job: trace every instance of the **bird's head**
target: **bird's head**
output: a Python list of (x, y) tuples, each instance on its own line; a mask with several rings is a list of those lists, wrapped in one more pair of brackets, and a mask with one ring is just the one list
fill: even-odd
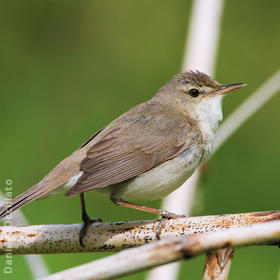
[(206, 74), (198, 71), (187, 71), (177, 75), (162, 88), (160, 90), (158, 94), (161, 98), (166, 99), (164, 96), (166, 96), (169, 103), (176, 107), (177, 109), (193, 118), (193, 119), (207, 123), (214, 129), (218, 126), (218, 122), (222, 120), (222, 100), (225, 95), (230, 92), (243, 87), (247, 85), (243, 83), (239, 83), (224, 85), (216, 81)]

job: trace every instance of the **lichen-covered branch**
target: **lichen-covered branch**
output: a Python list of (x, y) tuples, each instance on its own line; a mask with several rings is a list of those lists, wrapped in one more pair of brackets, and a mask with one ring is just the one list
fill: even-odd
[[(13, 254), (43, 254), (64, 253), (85, 252), (108, 251), (116, 251), (130, 247), (135, 247), (155, 240), (155, 231), (159, 221), (153, 221), (118, 222), (114, 223), (97, 223), (90, 226), (84, 239), (84, 248), (80, 246), (78, 238), (79, 232), (81, 228), (81, 224), (59, 225), (44, 225), (17, 227), (0, 227), (0, 254), (5, 254), (8, 250), (12, 250)], [(261, 212), (212, 216), (193, 217), (170, 220), (165, 224), (161, 234), (161, 238), (174, 237), (179, 237), (183, 235), (189, 236), (196, 233), (215, 232), (231, 228), (236, 228), (265, 222), (278, 219), (280, 218), (280, 211), (270, 211), (266, 212)]]
[(126, 275), (178, 260), (191, 258), (200, 254), (223, 248), (232, 247), (240, 247), (252, 245), (270, 244), (276, 244), (280, 242), (280, 221), (272, 221), (272, 222), (253, 225), (241, 228), (232, 228), (217, 232), (210, 232), (177, 238), (172, 238), (147, 244), (138, 248), (128, 249), (114, 255), (86, 264), (60, 272), (43, 279), (46, 280), (62, 280), (81, 279), (85, 280), (100, 279), (110, 279)]

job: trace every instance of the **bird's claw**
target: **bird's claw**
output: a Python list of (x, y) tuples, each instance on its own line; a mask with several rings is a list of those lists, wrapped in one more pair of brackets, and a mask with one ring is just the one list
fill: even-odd
[(171, 219), (183, 218), (187, 217), (184, 215), (180, 215), (170, 212), (164, 210), (160, 212), (160, 217), (159, 223), (156, 228), (156, 239), (159, 240), (160, 240), (160, 234), (162, 229), (168, 220)]
[(84, 219), (83, 217), (83, 222), (84, 222), (81, 229), (79, 233), (79, 242), (82, 247), (86, 247), (85, 246), (83, 243), (83, 239), (86, 234), (88, 228), (91, 224), (99, 222), (100, 222), (101, 224), (102, 220), (101, 218), (93, 218), (85, 217)]
[(160, 216), (163, 218), (171, 219), (184, 218), (187, 216), (185, 215), (180, 214), (182, 215), (180, 215), (170, 212), (163, 210), (160, 212)]

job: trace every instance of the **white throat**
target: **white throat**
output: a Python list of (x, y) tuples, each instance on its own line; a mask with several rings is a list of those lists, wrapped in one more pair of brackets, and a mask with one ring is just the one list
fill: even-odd
[(207, 97), (202, 99), (199, 103), (195, 105), (191, 113), (192, 117), (199, 122), (201, 132), (204, 140), (205, 148), (205, 157), (207, 157), (213, 148), (215, 137), (219, 122), (223, 119), (222, 108), (222, 100), (223, 96), (217, 96), (213, 97)]
[(195, 119), (197, 119), (201, 124), (202, 122), (205, 126), (209, 126), (209, 128), (215, 132), (216, 132), (218, 125), (219, 122), (223, 119), (222, 106), (222, 101), (223, 95), (213, 97), (203, 98), (199, 104), (196, 104), (195, 112), (196, 116)]

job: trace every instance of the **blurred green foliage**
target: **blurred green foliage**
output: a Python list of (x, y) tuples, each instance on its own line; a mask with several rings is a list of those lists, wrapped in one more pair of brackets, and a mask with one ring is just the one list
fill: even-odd
[[(69, 154), (93, 133), (132, 106), (149, 98), (168, 80), (176, 73), (180, 71), (186, 33), (190, 14), (191, 0), (159, 1), (111, 0), (95, 1), (49, 0), (43, 1), (29, 0), (23, 1), (1, 1), (0, 16), (0, 26), (1, 42), (0, 46), (1, 132), (0, 146), (1, 156), (1, 188), (5, 189), (5, 179), (12, 178), (14, 195), (19, 194), (38, 181), (57, 163)], [(211, 160), (209, 168), (200, 185), (195, 214), (202, 215), (279, 209), (279, 184), (280, 142), (279, 115), (280, 95), (278, 95), (249, 120), (218, 152)], [(215, 79), (223, 83), (246, 82), (249, 86), (227, 98), (224, 103), (225, 117), (280, 67), (280, 40), (279, 1), (237, 0), (225, 2)], [(276, 246), (237, 249), (231, 271), (231, 279), (276, 279), (279, 267), (280, 251)], [(58, 223), (72, 223), (80, 221), (80, 209), (78, 197), (65, 198), (60, 196), (32, 203), (22, 209), (31, 224)], [(88, 212), (93, 216), (102, 216), (105, 221), (129, 220), (152, 218), (152, 215), (120, 208), (112, 204), (108, 198), (90, 191), (86, 196), (88, 203)], [(108, 255), (103, 253), (85, 254), (49, 255), (44, 257), (52, 273)], [(31, 274), (23, 258), (19, 256), (13, 256), (13, 275), (3, 275), (4, 258), (0, 259), (1, 279), (31, 279)], [(204, 256), (183, 263), (179, 279), (201, 279)], [(140, 273), (124, 279), (143, 279), (145, 273)], [(160, 201), (146, 203), (159, 208)]]

